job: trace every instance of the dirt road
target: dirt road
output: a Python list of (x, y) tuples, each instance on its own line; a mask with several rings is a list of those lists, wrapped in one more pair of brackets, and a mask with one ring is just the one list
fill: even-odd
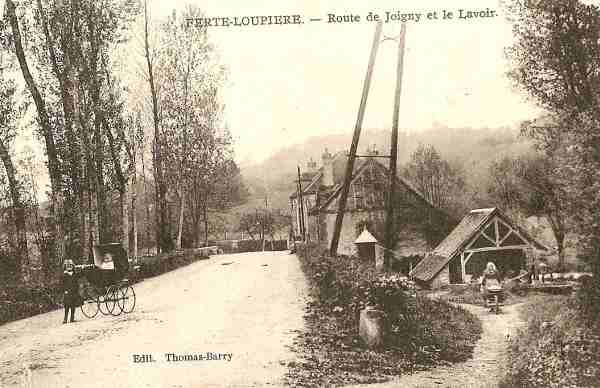
[[(295, 338), (293, 331), (302, 328), (306, 293), (306, 285), (296, 257), (285, 252), (266, 252), (216, 256), (135, 285), (137, 304), (133, 313), (116, 317), (99, 316), (90, 320), (78, 313), (79, 322), (63, 325), (61, 310), (0, 326), (0, 387), (22, 386), (43, 387), (245, 387), (281, 386), (286, 361), (294, 358), (286, 346)], [(151, 355), (153, 362), (134, 363), (134, 355)]]
[(509, 346), (508, 339), (515, 333), (517, 328), (523, 323), (519, 318), (517, 311), (518, 305), (505, 306), (500, 314), (496, 315), (482, 307), (464, 304), (463, 307), (478, 317), (482, 322), (483, 330), (482, 337), (476, 345), (472, 359), (462, 363), (449, 366), (439, 367), (429, 371), (423, 371), (400, 377), (382, 384), (362, 385), (355, 387), (366, 388), (426, 388), (430, 387), (475, 388), (496, 388), (500, 380), (504, 375), (504, 369)]

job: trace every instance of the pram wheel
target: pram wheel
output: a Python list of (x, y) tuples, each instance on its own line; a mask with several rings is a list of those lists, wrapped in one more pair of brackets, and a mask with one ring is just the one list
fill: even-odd
[(99, 296), (98, 303), (100, 312), (104, 315), (112, 315), (116, 305), (116, 300), (113, 295), (112, 287), (109, 287), (104, 295)]
[(120, 298), (118, 299), (118, 303), (120, 308), (124, 313), (128, 313), (132, 312), (135, 306), (136, 300), (135, 292), (131, 286), (128, 285), (120, 288), (121, 294)]

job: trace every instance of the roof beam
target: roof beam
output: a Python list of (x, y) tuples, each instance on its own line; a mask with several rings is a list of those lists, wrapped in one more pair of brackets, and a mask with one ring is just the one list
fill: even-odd
[(505, 250), (527, 249), (531, 247), (530, 245), (516, 245), (512, 246), (490, 247), (482, 248), (468, 249), (463, 252), (465, 252), (469, 253), (494, 251)]

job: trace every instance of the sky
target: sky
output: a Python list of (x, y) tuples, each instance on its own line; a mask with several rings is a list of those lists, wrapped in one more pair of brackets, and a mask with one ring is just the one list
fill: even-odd
[[(375, 12), (385, 19), (386, 11), (393, 13), (422, 13), (420, 21), (407, 23), (406, 43), (399, 124), (401, 129), (415, 132), (440, 124), (450, 127), (495, 127), (515, 124), (522, 120), (534, 117), (538, 113), (511, 84), (506, 75), (508, 68), (503, 50), (512, 42), (511, 27), (505, 19), (497, 0), (414, 1), (408, 0), (382, 1), (315, 1), (269, 0), (257, 1), (221, 0), (154, 0), (151, 4), (153, 17), (158, 18), (188, 3), (195, 3), (203, 9), (208, 17), (231, 17), (299, 14), (304, 23), (299, 25), (254, 26), (240, 27), (209, 27), (210, 40), (216, 45), (221, 61), (228, 68), (228, 79), (223, 89), (223, 101), (225, 105), (225, 122), (234, 137), (236, 159), (243, 164), (261, 161), (282, 148), (322, 134), (352, 132), (355, 125), (362, 88), (376, 24), (365, 20), (367, 13)], [(398, 49), (396, 41), (386, 40), (379, 45), (364, 121), (363, 128), (391, 129)], [(473, 19), (456, 18), (459, 10), (494, 10), (499, 16)], [(361, 21), (352, 23), (328, 23), (328, 14), (343, 15), (360, 15)], [(396, 37), (400, 32), (400, 22), (391, 21), (383, 24), (383, 37)], [(454, 12), (454, 19), (441, 20), (443, 9)], [(426, 20), (426, 13), (437, 11), (438, 20)], [(319, 17), (323, 21), (309, 21)]]

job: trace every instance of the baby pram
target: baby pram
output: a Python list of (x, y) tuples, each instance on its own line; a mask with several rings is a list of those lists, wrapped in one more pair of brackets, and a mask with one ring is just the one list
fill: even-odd
[(94, 317), (99, 311), (105, 315), (117, 315), (123, 312), (127, 313), (132, 311), (135, 305), (135, 293), (127, 278), (129, 264), (126, 252), (119, 242), (94, 246), (93, 251), (94, 262), (91, 264), (78, 266), (87, 282), (87, 286), (83, 290), (84, 303), (81, 308), (84, 315), (90, 318)]

